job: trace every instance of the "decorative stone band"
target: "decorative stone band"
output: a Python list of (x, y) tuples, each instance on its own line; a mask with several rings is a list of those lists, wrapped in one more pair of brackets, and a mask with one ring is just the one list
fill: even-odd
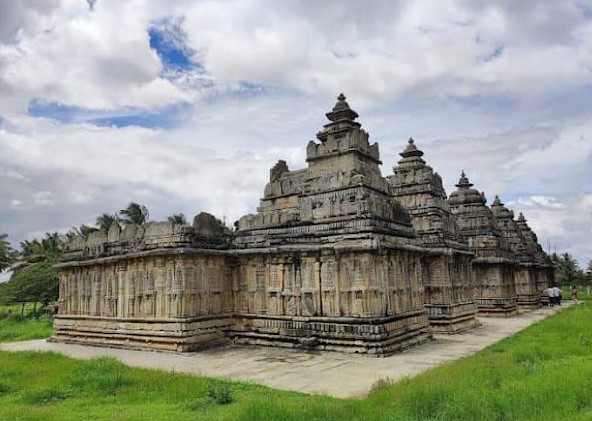
[(54, 317), (54, 335), (51, 340), (60, 342), (88, 344), (98, 346), (112, 346), (135, 349), (140, 348), (149, 348), (164, 351), (184, 352), (204, 349), (228, 343), (230, 339), (223, 333), (233, 322), (232, 316), (226, 315), (206, 316), (190, 318), (124, 318), (75, 315), (63, 315)]
[(243, 344), (270, 345), (291, 348), (357, 353), (381, 357), (400, 351), (430, 340), (431, 335), (427, 326), (427, 318), (425, 311), (421, 310), (383, 318), (356, 318), (340, 317), (330, 318), (314, 317), (306, 318), (253, 315), (236, 315), (237, 321), (228, 333), (235, 343)]

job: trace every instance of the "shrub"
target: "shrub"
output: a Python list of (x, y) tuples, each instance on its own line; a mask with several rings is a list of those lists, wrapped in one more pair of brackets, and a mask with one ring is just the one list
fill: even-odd
[(225, 405), (231, 403), (233, 399), (230, 387), (228, 384), (224, 383), (209, 382), (206, 388), (206, 394), (208, 398), (214, 402), (219, 405)]

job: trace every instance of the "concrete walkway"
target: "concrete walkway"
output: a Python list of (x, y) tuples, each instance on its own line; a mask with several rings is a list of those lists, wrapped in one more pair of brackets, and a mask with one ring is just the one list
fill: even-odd
[(181, 354), (128, 350), (56, 343), (39, 340), (0, 344), (0, 349), (8, 351), (54, 351), (71, 357), (84, 359), (102, 356), (115, 357), (126, 365), (179, 372), (185, 372), (204, 376), (230, 379), (262, 384), (273, 388), (310, 393), (321, 393), (341, 398), (359, 397), (368, 393), (374, 383), (381, 379), (399, 380), (403, 378), (416, 375), (432, 367), (470, 355), (570, 305), (569, 301), (560, 308), (544, 308), (505, 319), (497, 318), (479, 318), (483, 325), (464, 334), (452, 335), (435, 335), (435, 341), (387, 358), (375, 358), (335, 353), (314, 353), (276, 348), (249, 346), (231, 346), (197, 353)]

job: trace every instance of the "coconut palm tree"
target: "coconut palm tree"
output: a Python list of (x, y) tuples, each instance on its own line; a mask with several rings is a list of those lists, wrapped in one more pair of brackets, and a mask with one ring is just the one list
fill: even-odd
[(577, 261), (570, 253), (565, 253), (559, 256), (558, 255), (558, 260), (555, 265), (556, 278), (561, 285), (572, 285), (579, 282), (583, 276), (583, 271), (581, 270)]
[(15, 252), (12, 248), (8, 239), (8, 234), (0, 234), (0, 272), (1, 272), (11, 266), (14, 261), (15, 257)]
[(83, 224), (79, 227), (72, 227), (70, 231), (66, 234), (66, 238), (69, 240), (76, 236), (80, 236), (84, 238), (84, 239), (88, 239), (88, 237), (90, 233), (95, 232), (99, 230), (98, 228)]
[(58, 259), (62, 251), (63, 241), (60, 235), (56, 232), (52, 233), (46, 233), (43, 239), (25, 240), (21, 242), (21, 250), (20, 254), (24, 263), (48, 262), (55, 261)]
[(149, 212), (147, 208), (132, 201), (126, 208), (120, 211), (120, 221), (127, 225), (135, 224), (140, 225), (144, 225), (149, 219)]
[(174, 214), (168, 217), (168, 221), (174, 225), (187, 225), (188, 223), (186, 217), (183, 213), (178, 213), (180, 214)]
[(119, 220), (118, 216), (116, 215), (111, 214), (103, 213), (96, 218), (96, 224), (99, 228), (99, 230), (105, 233), (107, 233), (112, 223)]

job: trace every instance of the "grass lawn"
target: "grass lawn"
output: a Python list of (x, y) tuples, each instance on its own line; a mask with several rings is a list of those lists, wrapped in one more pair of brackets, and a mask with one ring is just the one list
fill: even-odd
[[(29, 315), (33, 313), (34, 305), (33, 303), (29, 302), (22, 307), (21, 304), (0, 304), (0, 317), (4, 317), (8, 315), (11, 316), (17, 316), (21, 315), (22, 309), (25, 316)], [(38, 302), (37, 309), (38, 311), (41, 305)]]
[(0, 318), (0, 342), (6, 342), (45, 338), (51, 336), (52, 332), (52, 318), (46, 317), (41, 317), (37, 319), (30, 317), (23, 318), (15, 316)]
[(412, 379), (390, 385), (386, 382), (376, 385), (375, 390), (365, 399), (340, 400), (328, 397), (273, 390), (269, 388), (232, 382), (213, 381), (188, 375), (126, 367), (112, 359), (75, 360), (52, 353), (20, 352), (16, 353), (0, 352), (0, 420), (176, 420), (379, 420), (489, 420), (494, 421), (517, 420), (592, 420), (592, 304), (588, 303), (567, 309), (470, 357), (430, 370)]

